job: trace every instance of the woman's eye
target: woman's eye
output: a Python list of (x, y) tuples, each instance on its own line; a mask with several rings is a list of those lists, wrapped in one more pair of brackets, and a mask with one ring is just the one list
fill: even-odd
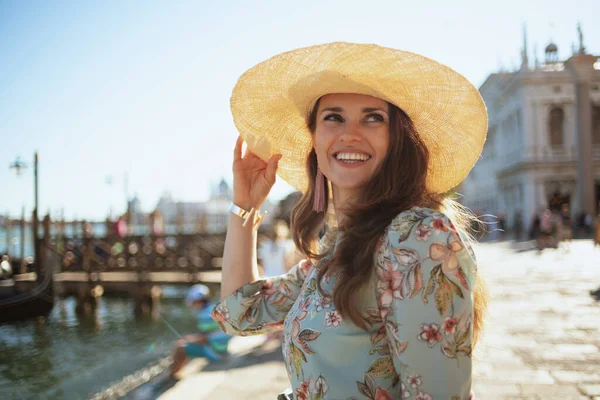
[(366, 117), (366, 121), (369, 122), (382, 122), (385, 120), (383, 116), (379, 114), (371, 114)]
[(325, 121), (330, 121), (343, 122), (343, 118), (338, 114), (328, 114), (330, 115), (326, 115), (324, 118)]

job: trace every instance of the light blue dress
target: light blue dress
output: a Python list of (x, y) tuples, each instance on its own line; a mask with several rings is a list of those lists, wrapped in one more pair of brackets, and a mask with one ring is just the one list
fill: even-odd
[[(321, 295), (316, 284), (318, 267), (304, 260), (284, 275), (260, 280), (243, 286), (216, 305), (212, 315), (225, 332), (235, 335), (252, 335), (284, 329), (283, 354), (295, 399), (372, 399), (456, 400), (468, 399), (471, 391), (471, 363), (473, 316), (473, 291), (477, 271), (474, 255), (446, 216), (433, 210), (415, 207), (398, 215), (383, 234), (379, 243), (372, 275), (360, 297), (361, 311), (370, 325), (367, 332), (339, 315), (330, 299)], [(322, 289), (330, 294), (336, 282), (336, 276), (324, 276)], [(340, 234), (329, 239), (331, 255)]]

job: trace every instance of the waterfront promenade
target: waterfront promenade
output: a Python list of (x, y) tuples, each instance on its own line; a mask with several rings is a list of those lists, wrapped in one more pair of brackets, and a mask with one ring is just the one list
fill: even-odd
[[(486, 330), (475, 352), (473, 389), (478, 399), (497, 400), (600, 400), (600, 301), (589, 294), (600, 286), (600, 249), (594, 250), (590, 240), (579, 240), (572, 243), (570, 252), (549, 249), (538, 255), (528, 243), (481, 244), (476, 247), (480, 269), (485, 276), (492, 296)], [(199, 360), (189, 365), (182, 380), (163, 394), (160, 400), (193, 399), (235, 399), (274, 400), (277, 393), (289, 385), (278, 343), (272, 341), (259, 346), (236, 360), (234, 365), (227, 369), (205, 365)]]

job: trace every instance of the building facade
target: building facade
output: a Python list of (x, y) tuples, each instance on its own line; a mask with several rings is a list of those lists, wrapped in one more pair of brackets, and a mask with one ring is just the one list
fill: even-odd
[[(212, 188), (211, 193), (208, 200), (204, 202), (180, 202), (174, 201), (169, 193), (165, 193), (160, 199), (154, 212), (159, 215), (164, 225), (166, 233), (170, 233), (179, 230), (187, 232), (221, 233), (226, 231), (230, 213), (229, 209), (232, 201), (232, 190), (224, 179), (219, 184)], [(272, 221), (276, 208), (272, 203), (267, 200), (261, 209), (262, 212), (267, 211), (267, 213), (260, 225), (269, 227)]]
[(587, 53), (583, 45), (583, 35), (579, 32), (579, 49), (573, 49), (573, 55), (563, 62), (559, 59), (557, 46), (551, 42), (546, 48), (544, 63), (538, 63), (537, 58), (531, 66), (527, 56), (526, 39), (522, 51), (522, 64), (519, 71), (492, 73), (479, 89), (488, 109), (489, 122), (487, 139), (480, 159), (458, 191), (464, 196), (462, 202), (477, 213), (488, 213), (506, 217), (507, 227), (512, 227), (518, 214), (527, 228), (535, 213), (546, 207), (556, 208), (569, 203), (572, 218), (582, 213), (593, 215), (597, 214), (600, 197), (600, 64), (597, 57)]

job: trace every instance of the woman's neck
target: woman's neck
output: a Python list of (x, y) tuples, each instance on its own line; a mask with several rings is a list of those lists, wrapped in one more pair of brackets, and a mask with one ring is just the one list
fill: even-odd
[(332, 188), (332, 197), (334, 209), (338, 227), (342, 226), (342, 223), (346, 217), (344, 210), (348, 207), (351, 202), (353, 197), (350, 192), (341, 190), (334, 186)]

